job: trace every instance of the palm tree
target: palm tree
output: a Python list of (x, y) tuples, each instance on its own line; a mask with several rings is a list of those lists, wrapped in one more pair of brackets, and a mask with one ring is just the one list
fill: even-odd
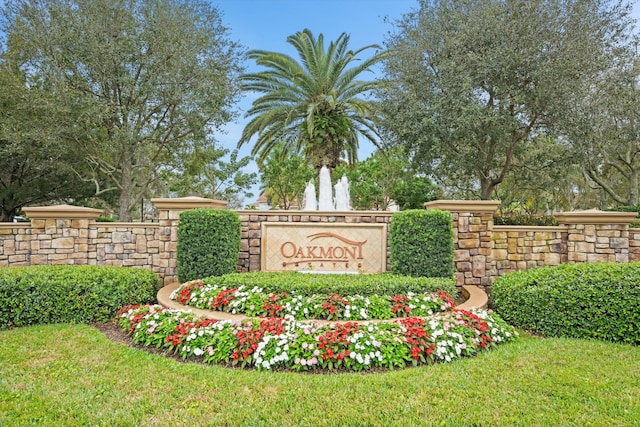
[(375, 102), (357, 97), (371, 92), (380, 82), (356, 80), (359, 75), (381, 60), (384, 54), (378, 52), (371, 58), (354, 63), (358, 54), (370, 48), (379, 49), (378, 45), (370, 45), (354, 51), (348, 49), (349, 35), (342, 33), (335, 42), (331, 42), (325, 51), (323, 34), (316, 39), (310, 30), (306, 29), (287, 38), (287, 42), (294, 46), (300, 56), (300, 62), (285, 54), (254, 49), (248, 53), (249, 58), (255, 59), (257, 64), (266, 67), (266, 71), (242, 75), (242, 90), (264, 94), (254, 101), (252, 107), (247, 113), (247, 117), (253, 117), (244, 129), (238, 147), (248, 142), (257, 133), (257, 139), (251, 153), (261, 162), (282, 142), (285, 153), (304, 153), (318, 170), (325, 164), (332, 171), (343, 157), (350, 163), (357, 162), (358, 136), (363, 136), (377, 146), (378, 136), (375, 130)]

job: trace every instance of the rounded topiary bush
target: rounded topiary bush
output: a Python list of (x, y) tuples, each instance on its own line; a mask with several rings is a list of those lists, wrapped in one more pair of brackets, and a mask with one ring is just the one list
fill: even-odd
[(391, 271), (396, 274), (411, 276), (438, 277), (450, 277), (454, 274), (453, 251), (453, 239), (452, 218), (449, 212), (435, 209), (431, 210), (409, 210), (393, 214), (389, 230)]
[(58, 265), (52, 266), (10, 267), (0, 268), (0, 329), (37, 324), (64, 323), (86, 323), (111, 320), (122, 306), (128, 304), (144, 304), (154, 302), (160, 283), (156, 274), (151, 271), (127, 267)]
[(608, 341), (636, 344), (640, 344), (640, 263), (581, 263), (539, 268), (527, 271), (510, 273), (501, 277), (494, 283), (492, 293), (492, 302), (495, 309), (508, 323), (521, 328), (548, 336), (598, 339)]
[(210, 276), (218, 276), (235, 272), (237, 268), (241, 236), (241, 227), (238, 213), (226, 210), (206, 209), (194, 209), (181, 212), (178, 230), (177, 257), (177, 272), (178, 280), (182, 282)]

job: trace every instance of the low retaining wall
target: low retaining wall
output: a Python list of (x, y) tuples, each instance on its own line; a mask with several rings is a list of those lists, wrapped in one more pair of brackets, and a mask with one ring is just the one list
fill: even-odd
[[(564, 263), (611, 261), (618, 262), (640, 261), (640, 229), (629, 229), (629, 225), (635, 217), (635, 213), (590, 211), (555, 214), (560, 226), (554, 227), (493, 226), (493, 214), (499, 203), (495, 201), (459, 201), (441, 200), (427, 203), (425, 208), (447, 210), (452, 213), (457, 284), (489, 287), (495, 278), (508, 272)], [(214, 200), (191, 197), (176, 199), (152, 199), (159, 212), (159, 221), (152, 223), (108, 223), (95, 221), (101, 210), (66, 205), (28, 208), (23, 209), (31, 219), (31, 223), (0, 223), (0, 266), (18, 266), (52, 264), (117, 265), (151, 269), (159, 275), (165, 285), (176, 281), (177, 234), (179, 215), (183, 210), (202, 207), (224, 208), (226, 203)], [(332, 224), (389, 224), (392, 219), (392, 212), (366, 211), (333, 212), (276, 211), (238, 211), (241, 222), (241, 246), (237, 270), (241, 272), (261, 270), (261, 252), (264, 246), (262, 231), (262, 223), (299, 223), (326, 224), (327, 231), (331, 231)]]

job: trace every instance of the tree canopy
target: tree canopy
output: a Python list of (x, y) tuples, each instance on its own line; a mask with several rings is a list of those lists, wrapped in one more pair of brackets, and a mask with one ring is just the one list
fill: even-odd
[(367, 158), (355, 165), (351, 166), (341, 165), (336, 171), (334, 181), (341, 178), (342, 173), (349, 178), (352, 207), (356, 209), (373, 210), (387, 210), (394, 204), (402, 210), (413, 209), (422, 209), (425, 202), (433, 200), (441, 196), (442, 192), (428, 177), (415, 173), (402, 147), (394, 147), (387, 150), (376, 150)]
[(401, 19), (396, 33), (389, 36), (387, 43), (390, 53), (384, 65), (389, 84), (379, 94), (383, 100), (385, 125), (395, 144), (403, 145), (414, 154), (413, 161), (425, 173), (464, 187), (483, 199), (490, 198), (495, 188), (524, 163), (524, 156), (535, 137), (549, 131), (569, 110), (576, 95), (584, 93), (593, 79), (605, 70), (619, 45), (625, 43), (630, 24), (628, 5), (606, 0), (541, 0), (525, 1), (477, 0), (420, 0), (418, 8)]
[(239, 146), (249, 142), (253, 136), (258, 135), (252, 153), (262, 162), (281, 143), (286, 153), (304, 153), (316, 168), (324, 166), (335, 168), (343, 157), (351, 163), (357, 161), (358, 137), (362, 136), (375, 144), (379, 141), (375, 131), (375, 110), (373, 101), (362, 98), (380, 84), (372, 80), (358, 80), (362, 73), (366, 72), (383, 58), (383, 54), (377, 53), (366, 59), (360, 60), (358, 55), (369, 49), (376, 49), (375, 45), (366, 46), (354, 51), (349, 49), (349, 35), (343, 32), (337, 40), (325, 46), (322, 33), (316, 38), (310, 30), (306, 29), (286, 38), (299, 54), (299, 60), (282, 53), (259, 50), (250, 51), (247, 55), (266, 70), (242, 76), (242, 90), (260, 93), (246, 116), (253, 117), (243, 130)]
[(263, 190), (267, 197), (268, 201), (271, 206), (286, 210), (292, 208), (302, 209), (305, 189), (309, 180), (313, 178), (315, 174), (314, 170), (306, 159), (300, 155), (295, 153), (285, 156), (283, 144), (277, 144), (272, 150), (266, 159), (259, 165), (261, 180), (263, 186)]
[(56, 116), (61, 122), (56, 136), (60, 141), (72, 144), (74, 152), (85, 160), (90, 172), (80, 171), (83, 179), (94, 183), (96, 195), (115, 191), (119, 196), (119, 219), (129, 221), (134, 207), (159, 177), (163, 170), (180, 168), (180, 161), (174, 154), (189, 146), (207, 146), (207, 135), (231, 119), (234, 113), (232, 107), (239, 93), (237, 77), (242, 71), (240, 64), (241, 47), (228, 38), (228, 30), (222, 25), (219, 11), (207, 2), (198, 0), (8, 0), (3, 12), (4, 16), (2, 29), (7, 35), (7, 57), (27, 73), (28, 85), (45, 82), (55, 102)]
[[(55, 100), (50, 97), (41, 85), (27, 85), (25, 75), (10, 62), (0, 57), (0, 222), (10, 221), (18, 214), (22, 207), (45, 202), (78, 200), (91, 194), (91, 188), (81, 181), (75, 178), (74, 168), (81, 169), (83, 162), (67, 147), (58, 143), (52, 135), (58, 125), (57, 117), (51, 107)], [(45, 126), (33, 126), (37, 123)]]
[(594, 81), (589, 91), (575, 100), (572, 107), (562, 121), (565, 138), (573, 149), (572, 154), (580, 163), (589, 182), (606, 193), (616, 203), (624, 205), (639, 205), (640, 153), (640, 58), (636, 49), (628, 49), (619, 53), (613, 66)]

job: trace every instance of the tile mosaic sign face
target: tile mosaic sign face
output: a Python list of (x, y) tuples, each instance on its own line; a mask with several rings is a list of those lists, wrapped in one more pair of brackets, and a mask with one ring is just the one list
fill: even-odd
[(262, 226), (261, 266), (263, 271), (277, 271), (296, 270), (300, 271), (377, 273), (385, 271), (386, 263), (386, 237), (387, 233), (386, 224), (343, 224), (321, 223), (272, 223), (264, 222)]

